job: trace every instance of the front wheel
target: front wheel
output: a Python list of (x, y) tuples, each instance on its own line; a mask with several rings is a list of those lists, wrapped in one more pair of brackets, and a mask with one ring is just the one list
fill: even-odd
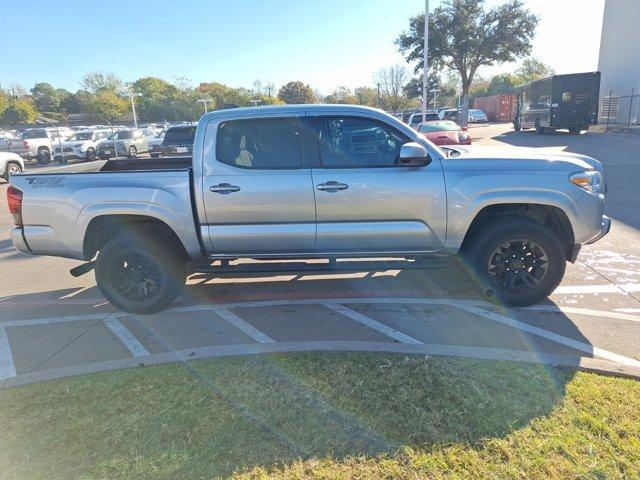
[(107, 242), (100, 250), (95, 266), (96, 282), (101, 292), (110, 303), (124, 311), (137, 314), (148, 314), (162, 310), (174, 301), (183, 289), (186, 279), (186, 269), (184, 259), (180, 257), (172, 246), (136, 231), (129, 233), (123, 233)]
[(6, 167), (5, 173), (4, 176), (7, 181), (9, 181), (11, 175), (18, 174), (22, 172), (22, 168), (21, 168), (20, 164), (13, 162), (9, 162)]
[(566, 258), (562, 243), (552, 230), (527, 217), (506, 216), (493, 220), (476, 232), (463, 252), (463, 256), (483, 289), (486, 297), (492, 297), (500, 303), (512, 306), (528, 306), (539, 302), (549, 296), (561, 282), (566, 268)]
[(36, 158), (38, 163), (44, 165), (49, 164), (51, 161), (51, 154), (49, 150), (45, 148), (43, 148), (38, 151)]
[(94, 148), (88, 148), (86, 152), (86, 161), (94, 161), (96, 158), (96, 152)]
[(128, 157), (132, 159), (137, 157), (137, 150), (135, 146), (130, 146), (128, 150)]

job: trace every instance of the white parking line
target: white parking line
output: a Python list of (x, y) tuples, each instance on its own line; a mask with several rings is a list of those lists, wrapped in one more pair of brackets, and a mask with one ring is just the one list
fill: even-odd
[(367, 316), (346, 307), (338, 303), (332, 302), (322, 302), (322, 305), (352, 319), (393, 339), (405, 344), (422, 344), (422, 342), (410, 336), (398, 331)]
[(143, 346), (140, 342), (119, 320), (112, 315), (110, 315), (104, 319), (104, 322), (107, 326), (121, 341), (134, 357), (141, 357), (150, 355), (149, 351)]
[(461, 309), (506, 325), (561, 344), (577, 350), (629, 366), (636, 367), (640, 367), (640, 361), (602, 349), (598, 347), (563, 336), (526, 323), (467, 304), (465, 305), (461, 304), (456, 306)]
[(10, 344), (4, 327), (0, 327), (0, 379), (5, 379), (10, 378), (16, 376), (16, 372), (13, 360), (13, 357)]
[(553, 294), (583, 294), (606, 293), (620, 293), (627, 294), (640, 292), (640, 284), (633, 283), (621, 284), (613, 284), (594, 285), (584, 285), (572, 286), (570, 285), (557, 287)]
[(259, 343), (276, 343), (273, 339), (254, 327), (231, 311), (222, 307), (213, 307), (210, 309), (247, 335)]
[(555, 313), (572, 313), (581, 315), (585, 315), (610, 319), (615, 319), (626, 320), (636, 322), (640, 322), (640, 316), (627, 313), (613, 312), (580, 308), (574, 307), (569, 307), (560, 305), (556, 306), (548, 305), (536, 305), (523, 308), (526, 311), (535, 311)]

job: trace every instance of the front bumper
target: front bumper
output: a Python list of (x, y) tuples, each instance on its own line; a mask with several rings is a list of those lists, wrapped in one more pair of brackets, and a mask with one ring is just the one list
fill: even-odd
[(599, 232), (592, 238), (585, 243), (587, 244), (592, 244), (596, 242), (609, 233), (611, 226), (611, 219), (608, 217), (603, 215), (601, 224), (601, 228)]

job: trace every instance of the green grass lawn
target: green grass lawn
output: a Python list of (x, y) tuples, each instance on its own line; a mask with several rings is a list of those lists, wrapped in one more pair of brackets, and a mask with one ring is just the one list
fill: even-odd
[(262, 356), (190, 362), (91, 375), (0, 391), (0, 479), (52, 479), (63, 478), (102, 479), (213, 478), (217, 477), (266, 478), (414, 479), (419, 478), (640, 478), (640, 382), (519, 363), (382, 354), (337, 354), (324, 353)]

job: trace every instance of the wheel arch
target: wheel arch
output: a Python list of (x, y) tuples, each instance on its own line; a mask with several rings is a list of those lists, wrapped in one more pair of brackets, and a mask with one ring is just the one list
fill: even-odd
[(162, 238), (171, 243), (185, 260), (189, 260), (191, 258), (177, 233), (164, 221), (155, 217), (142, 215), (120, 214), (110, 214), (108, 215), (100, 215), (92, 218), (87, 226), (84, 237), (83, 246), (83, 252), (86, 259), (91, 259), (109, 239), (113, 238), (120, 233), (127, 231), (137, 231), (145, 234), (149, 234), (155, 237)]
[(503, 203), (484, 206), (475, 216), (468, 227), (460, 248), (463, 251), (475, 234), (485, 225), (490, 221), (501, 216), (514, 215), (522, 216), (533, 219), (537, 222), (550, 228), (558, 237), (561, 241), (564, 247), (567, 260), (572, 260), (574, 251), (575, 243), (574, 231), (569, 217), (565, 211), (558, 206), (538, 203)]

